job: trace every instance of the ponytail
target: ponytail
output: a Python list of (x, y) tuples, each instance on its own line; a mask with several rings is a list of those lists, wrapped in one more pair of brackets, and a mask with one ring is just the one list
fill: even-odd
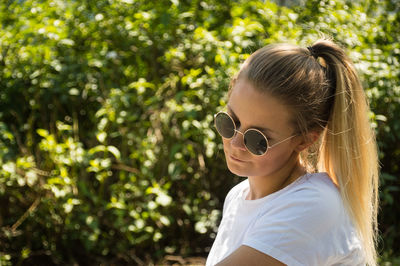
[(318, 161), (318, 171), (324, 171), (328, 173), (339, 188), (343, 201), (351, 216), (363, 243), (368, 265), (376, 265), (376, 246), (378, 199), (378, 157), (374, 133), (369, 122), (369, 108), (366, 97), (356, 71), (352, 63), (341, 48), (329, 40), (320, 40), (308, 49), (312, 55), (322, 58), (334, 94), (334, 98), (329, 120), (323, 132)]

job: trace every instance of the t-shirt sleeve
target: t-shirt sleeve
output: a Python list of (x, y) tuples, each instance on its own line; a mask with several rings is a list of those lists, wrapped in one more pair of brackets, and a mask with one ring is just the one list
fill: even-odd
[[(304, 188), (293, 192), (276, 201), (276, 206), (261, 213), (249, 230), (244, 238), (243, 245), (249, 246), (274, 258), (288, 265), (320, 265), (321, 260), (325, 262), (330, 259), (325, 256), (330, 253), (326, 249), (331, 247), (332, 241), (339, 241), (332, 238), (332, 233), (343, 210), (340, 200), (340, 195), (333, 190), (322, 193), (318, 190)], [(330, 244), (324, 247), (324, 243)]]

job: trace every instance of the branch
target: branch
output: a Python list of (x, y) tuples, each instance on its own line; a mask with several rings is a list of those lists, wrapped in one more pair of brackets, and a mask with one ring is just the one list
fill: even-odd
[(142, 173), (136, 168), (134, 168), (130, 166), (124, 164), (118, 163), (120, 164), (113, 164), (111, 167), (112, 169), (121, 170), (137, 174), (138, 174)]
[(37, 207), (40, 202), (40, 196), (35, 199), (35, 200), (25, 213), (18, 219), (16, 223), (13, 224), (11, 228), (11, 232), (14, 233), (15, 231), (24, 221)]

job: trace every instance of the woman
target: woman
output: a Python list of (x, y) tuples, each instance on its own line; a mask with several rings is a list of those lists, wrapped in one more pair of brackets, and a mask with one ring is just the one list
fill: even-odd
[(228, 168), (232, 173), (248, 178), (229, 191), (224, 204), (223, 215), (217, 236), (207, 259), (208, 265), (376, 265), (375, 243), (377, 226), (378, 190), (378, 162), (375, 138), (368, 119), (369, 110), (365, 95), (353, 64), (340, 47), (330, 40), (320, 40), (307, 49), (285, 44), (270, 45), (258, 50), (247, 59), (236, 76), (232, 80), (226, 112), (219, 112), (215, 117), (216, 129), (223, 139), (224, 150)]

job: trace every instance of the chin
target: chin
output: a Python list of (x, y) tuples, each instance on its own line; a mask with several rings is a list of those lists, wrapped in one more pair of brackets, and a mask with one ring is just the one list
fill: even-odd
[(249, 173), (244, 169), (240, 169), (239, 167), (231, 165), (228, 163), (227, 162), (227, 166), (230, 172), (238, 176), (242, 177), (246, 177), (250, 175), (250, 173)]
[(230, 169), (229, 169), (231, 173), (232, 173), (237, 176), (242, 177), (247, 177), (250, 176), (246, 174), (241, 172), (233, 171)]

